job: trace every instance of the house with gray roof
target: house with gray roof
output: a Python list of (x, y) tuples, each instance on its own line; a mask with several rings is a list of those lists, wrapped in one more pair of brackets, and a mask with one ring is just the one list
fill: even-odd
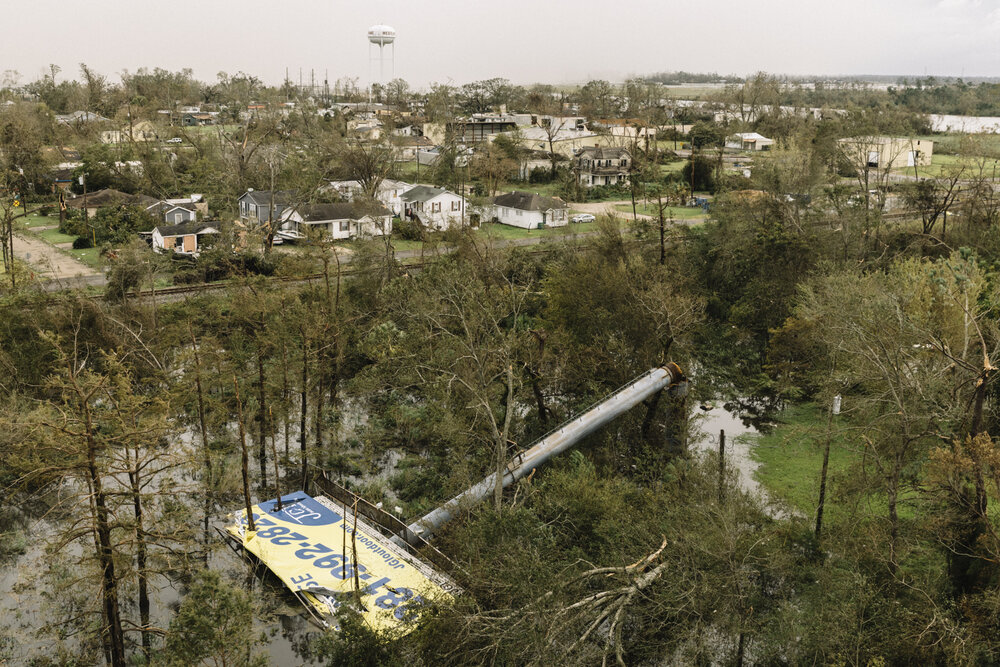
[(403, 216), (412, 220), (417, 220), (428, 229), (435, 231), (442, 231), (454, 226), (460, 226), (470, 221), (467, 217), (467, 203), (464, 197), (445, 189), (424, 185), (418, 185), (406, 191), (401, 197), (403, 208)]
[(283, 211), (296, 202), (297, 195), (296, 191), (273, 191), (258, 191), (251, 189), (238, 198), (239, 221), (250, 227), (257, 227), (265, 225), (274, 220), (279, 220)]
[(319, 232), (331, 239), (342, 239), (379, 236), (391, 234), (392, 228), (392, 211), (377, 203), (369, 204), (358, 202), (344, 202), (340, 203), (302, 204), (287, 207), (278, 219), (279, 225), (277, 236), (287, 241), (304, 240), (308, 235), (307, 231)]
[(493, 217), (496, 222), (527, 229), (564, 226), (568, 224), (568, 204), (560, 198), (543, 196), (536, 193), (520, 191), (514, 191), (497, 196), (493, 200)]

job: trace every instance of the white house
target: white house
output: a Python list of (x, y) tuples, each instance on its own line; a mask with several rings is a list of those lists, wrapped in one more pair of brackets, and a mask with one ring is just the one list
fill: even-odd
[(392, 212), (381, 205), (368, 206), (355, 202), (342, 203), (299, 205), (289, 207), (284, 210), (280, 218), (278, 236), (286, 240), (298, 240), (306, 237), (306, 229), (318, 230), (333, 239), (341, 239), (389, 235), (392, 230)]
[(727, 138), (725, 147), (738, 150), (753, 151), (769, 151), (774, 143), (774, 140), (765, 137), (755, 132), (749, 132), (747, 133), (738, 133)]
[(441, 231), (445, 230), (452, 226), (458, 226), (468, 221), (466, 208), (467, 204), (465, 198), (457, 194), (444, 189), (423, 185), (418, 185), (408, 190), (402, 195), (403, 209), (403, 216), (412, 219), (417, 219), (426, 227), (432, 230)]
[(554, 197), (547, 197), (532, 193), (520, 191), (514, 191), (493, 198), (493, 214), (496, 221), (503, 224), (529, 229), (564, 226), (568, 224), (568, 204), (560, 198)]
[(575, 158), (581, 184), (589, 187), (601, 185), (610, 185), (628, 182), (631, 162), (631, 154), (627, 149), (618, 147), (589, 147), (581, 150)]
[(203, 223), (181, 223), (181, 224), (157, 226), (153, 229), (151, 237), (153, 250), (157, 252), (173, 251), (179, 254), (197, 256), (200, 252), (206, 236), (220, 234), (219, 230), (211, 225)]
[[(402, 214), (403, 206), (401, 197), (404, 192), (411, 189), (414, 185), (399, 180), (386, 178), (382, 181), (377, 190), (376, 199), (389, 209), (394, 215), (398, 216)], [(354, 201), (362, 190), (360, 182), (356, 180), (343, 180), (339, 181), (332, 181), (322, 190), (335, 192), (346, 201)]]

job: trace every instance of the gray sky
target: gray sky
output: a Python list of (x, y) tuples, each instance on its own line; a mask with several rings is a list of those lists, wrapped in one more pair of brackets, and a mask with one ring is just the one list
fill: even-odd
[(18, 69), (24, 81), (37, 77), (50, 62), (61, 66), (64, 76), (77, 76), (80, 61), (108, 75), (141, 67), (192, 68), (199, 79), (212, 80), (219, 71), (252, 73), (270, 83), (280, 83), (287, 65), (293, 77), (315, 67), (318, 81), (328, 67), (331, 81), (342, 76), (357, 76), (362, 86), (368, 79), (367, 27), (380, 22), (394, 26), (398, 32), (395, 73), (421, 88), (430, 82), (464, 82), (501, 75), (515, 82), (581, 83), (592, 78), (621, 79), (631, 74), (678, 70), (743, 74), (759, 70), (792, 74), (879, 74), (1000, 76), (1000, 0), (687, 0), (397, 0), (94, 0), (72, 3), (65, 0), (17, 0), (16, 13), (7, 12), (0, 54), (0, 69)]

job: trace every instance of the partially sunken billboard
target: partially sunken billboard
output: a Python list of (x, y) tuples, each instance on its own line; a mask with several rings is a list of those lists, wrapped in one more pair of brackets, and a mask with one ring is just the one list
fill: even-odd
[(458, 593), (458, 588), (448, 577), (436, 571), (384, 537), (376, 530), (347, 509), (322, 496), (314, 498), (302, 492), (282, 496), (280, 511), (274, 499), (252, 507), (256, 531), (247, 531), (246, 510), (233, 513), (234, 523), (226, 530), (309, 605), (329, 624), (329, 618), (344, 604), (357, 608), (351, 601), (360, 599), (360, 612), (370, 626), (379, 631), (407, 632), (418, 608), (429, 601), (447, 599)]

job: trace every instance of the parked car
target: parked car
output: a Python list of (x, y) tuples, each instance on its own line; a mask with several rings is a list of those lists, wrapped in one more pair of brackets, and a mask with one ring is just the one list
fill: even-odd
[(570, 220), (573, 223), (587, 223), (594, 222), (596, 218), (594, 215), (587, 213), (582, 213), (572, 216)]
[(164, 142), (166, 143), (171, 144), (178, 144), (183, 142), (183, 139), (179, 137), (173, 137), (175, 138), (168, 139)]

